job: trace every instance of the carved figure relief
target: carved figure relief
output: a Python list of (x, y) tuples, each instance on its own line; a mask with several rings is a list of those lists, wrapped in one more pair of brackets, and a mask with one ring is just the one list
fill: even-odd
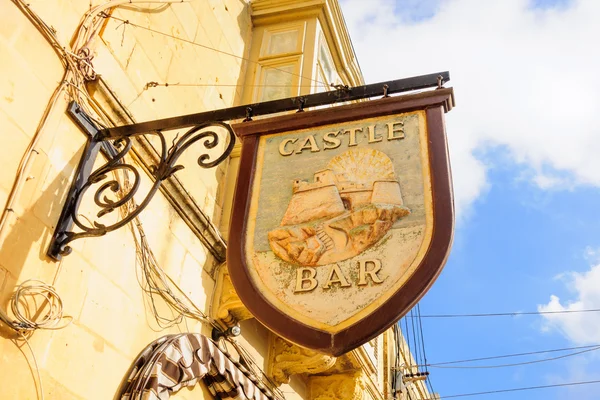
[(284, 261), (306, 266), (324, 265), (348, 259), (358, 255), (381, 239), (398, 219), (408, 215), (410, 211), (403, 203), (399, 182), (395, 174), (393, 164), (389, 157), (381, 151), (368, 148), (360, 148), (347, 151), (331, 159), (325, 168), (314, 173), (314, 182), (309, 182), (297, 179), (293, 183), (293, 194), (279, 228), (270, 231), (268, 235), (269, 244), (274, 253)]

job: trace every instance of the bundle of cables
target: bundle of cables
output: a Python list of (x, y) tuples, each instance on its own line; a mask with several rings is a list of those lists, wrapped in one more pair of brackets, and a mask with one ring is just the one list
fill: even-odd
[[(63, 303), (55, 288), (39, 280), (31, 279), (19, 284), (11, 297), (10, 308), (15, 319), (13, 320), (0, 308), (0, 320), (10, 328), (21, 334), (31, 332), (37, 329), (62, 329), (71, 323), (72, 317), (63, 315)], [(70, 319), (67, 323), (60, 325), (61, 321), (66, 318)], [(48, 311), (40, 316), (44, 310)]]
[[(0, 308), (0, 321), (13, 330), (23, 339), (31, 352), (38, 377), (40, 388), (41, 399), (44, 399), (42, 382), (36, 357), (27, 337), (37, 329), (53, 330), (62, 329), (69, 325), (73, 320), (72, 316), (63, 316), (63, 303), (55, 288), (39, 280), (31, 279), (23, 282), (17, 286), (11, 298), (10, 307), (14, 319), (11, 318)], [(65, 319), (69, 320), (65, 323), (60, 323)]]

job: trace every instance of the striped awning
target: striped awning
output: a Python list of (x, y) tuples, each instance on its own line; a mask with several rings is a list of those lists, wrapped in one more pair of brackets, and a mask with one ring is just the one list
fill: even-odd
[(212, 394), (218, 399), (227, 399), (270, 400), (274, 398), (273, 393), (249, 371), (244, 366), (228, 357), (214, 342), (202, 335), (188, 333), (165, 336), (153, 342), (144, 349), (132, 366), (128, 374), (127, 381), (122, 384), (117, 397), (123, 400), (166, 400), (174, 393), (185, 387), (195, 386), (199, 380), (203, 380)]

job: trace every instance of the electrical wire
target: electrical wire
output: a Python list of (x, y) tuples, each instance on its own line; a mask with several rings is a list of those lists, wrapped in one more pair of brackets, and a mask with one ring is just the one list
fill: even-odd
[(429, 374), (426, 378), (426, 382), (429, 392), (430, 390), (431, 395), (435, 394), (436, 392), (432, 384), (431, 380), (431, 376)]
[[(113, 16), (106, 13), (102, 15), (106, 18), (110, 18), (121, 22), (125, 25), (129, 25), (138, 28), (157, 34), (187, 43), (196, 46), (238, 59), (258, 65), (260, 64), (259, 62), (251, 59), (221, 50), (183, 38), (140, 25), (133, 23), (128, 20)], [(309, 80), (327, 87), (331, 85), (322, 82), (311, 77), (302, 76), (302, 75), (279, 68), (273, 67), (268, 67), (271, 69), (304, 79), (308, 79)]]
[(420, 303), (417, 303), (416, 310), (417, 308), (418, 324), (418, 329), (420, 333), (421, 339), (422, 350), (423, 360), (423, 364), (425, 368), (426, 380), (426, 385), (431, 393), (435, 393), (431, 380), (431, 377), (429, 373), (427, 360), (425, 348), (424, 335), (421, 316)]
[[(409, 353), (411, 348), (409, 331), (408, 324), (408, 318), (404, 317), (404, 324), (403, 337), (408, 347)], [(411, 369), (412, 367), (412, 359), (410, 356), (408, 359), (408, 365)]]
[[(424, 397), (429, 390), (427, 383), (429, 377), (429, 373), (426, 369), (422, 371), (420, 367), (426, 363), (424, 353), (424, 344), (422, 332), (422, 327), (420, 323), (419, 313), (419, 309), (416, 305), (410, 312), (410, 316), (413, 336), (413, 345), (412, 354), (414, 354), (416, 363), (414, 366), (415, 367), (417, 376), (424, 376), (424, 381), (421, 381), (421, 384), (415, 384), (415, 389), (420, 393), (418, 397)], [(414, 374), (412, 370), (410, 374)]]
[[(53, 92), (42, 114), (36, 129), (20, 161), (0, 218), (0, 243), (4, 242), (10, 220), (15, 217), (15, 204), (21, 193), (36, 155), (41, 154), (37, 148), (50, 116), (64, 92), (79, 102), (81, 106), (92, 118), (96, 119), (95, 114), (81, 98), (90, 99), (84, 84), (85, 80), (95, 79), (96, 74), (91, 63), (92, 56), (87, 46), (99, 28), (99, 24), (92, 30), (80, 23), (76, 31), (76, 39), (71, 49), (61, 44), (56, 35), (56, 30), (47, 24), (23, 0), (13, 0), (13, 3), (33, 25), (56, 53), (64, 69), (60, 82)], [(26, 335), (38, 329), (52, 330), (65, 328), (73, 321), (72, 317), (63, 315), (63, 304), (61, 298), (53, 287), (41, 281), (30, 279), (17, 286), (11, 299), (11, 309), (16, 320), (12, 320), (4, 311), (0, 309), (0, 321), (13, 330), (24, 340), (32, 355), (39, 385), (38, 397), (44, 400), (44, 390), (36, 355)], [(49, 306), (49, 311), (41, 319), (31, 316), (28, 300), (40, 297), (45, 301), (40, 304)], [(98, 7), (104, 9), (135, 0), (117, 0)], [(61, 326), (58, 325), (65, 318), (70, 318), (69, 322)], [(81, 37), (86, 39), (83, 46), (78, 44)], [(93, 11), (84, 17), (93, 16)], [(59, 263), (56, 274), (61, 270)], [(166, 0), (160, 2), (175, 2)], [(32, 315), (37, 315), (39, 311)]]
[[(56, 31), (45, 23), (23, 0), (13, 0), (14, 4), (25, 16), (46, 40), (56, 53), (64, 69), (61, 81), (53, 92), (28, 145), (20, 161), (0, 218), (0, 243), (5, 241), (5, 237), (10, 220), (15, 217), (14, 206), (21, 193), (36, 155), (41, 154), (37, 148), (49, 118), (63, 92), (67, 90), (68, 83), (72, 83), (76, 86), (81, 85), (81, 78), (77, 73), (77, 68), (74, 59), (69, 57), (65, 47), (61, 45), (56, 36)], [(39, 385), (39, 397), (44, 400), (44, 390), (36, 355), (25, 333), (31, 333), (37, 329), (61, 329), (67, 326), (70, 322), (62, 326), (57, 326), (64, 317), (62, 313), (62, 301), (54, 288), (40, 281), (29, 280), (20, 284), (16, 289), (11, 300), (11, 309), (16, 319), (13, 321), (4, 311), (0, 310), (0, 318), (7, 326), (16, 331), (25, 342), (32, 355)], [(24, 305), (28, 306), (27, 298), (41, 296), (49, 306), (50, 310), (41, 320), (32, 318), (28, 313), (29, 307), (23, 312), (20, 307)], [(61, 270), (59, 265), (57, 272)]]
[(398, 385), (399, 387), (397, 380), (401, 365), (400, 364), (400, 333), (399, 322), (394, 324), (392, 329), (393, 333), (395, 350), (394, 366), (392, 370), (391, 383), (391, 388), (393, 399), (397, 399)]
[(543, 359), (524, 362), (507, 364), (495, 365), (473, 366), (450, 366), (434, 365), (430, 365), (430, 367), (435, 368), (458, 369), (489, 369), (509, 367), (519, 366), (526, 365), (534, 364), (551, 361), (562, 359), (578, 355), (594, 351), (599, 350), (600, 346), (598, 346), (593, 348), (572, 353), (560, 356)]
[(482, 361), (497, 359), (517, 357), (550, 353), (574, 350), (589, 349), (593, 349), (600, 348), (600, 344), (590, 345), (573, 347), (553, 349), (536, 351), (531, 352), (517, 353), (496, 356), (492, 356), (476, 358), (460, 360), (444, 362), (427, 364), (427, 366), (432, 367), (471, 362)]
[(37, 358), (33, 349), (27, 338), (23, 333), (19, 332), (17, 332), (24, 341), (29, 349), (33, 359), (39, 386), (40, 391), (39, 392), (41, 400), (45, 399), (43, 386), (43, 382), (41, 378), (41, 375), (39, 367), (37, 360)]
[[(498, 368), (502, 367), (526, 365), (555, 360), (578, 355), (593, 351), (600, 350), (600, 344), (581, 346), (526, 352), (500, 355), (451, 361), (421, 365), (415, 367), (437, 367), (442, 368), (446, 366), (449, 368)], [(490, 366), (461, 366), (451, 367), (448, 365), (462, 363), (489, 360), (516, 357), (566, 351), (572, 350), (579, 350), (576, 352), (556, 357), (547, 358), (542, 360), (535, 360), (518, 363)], [(399, 362), (400, 358), (400, 349), (401, 341), (398, 327), (402, 321), (392, 327), (396, 346), (396, 358), (393, 371), (398, 371), (402, 368)], [(397, 387), (395, 372), (392, 376), (392, 388)], [(433, 387), (430, 383), (430, 389), (432, 393), (436, 393)], [(396, 398), (394, 392), (392, 397)], [(442, 398), (448, 398), (448, 396)]]
[[(81, 107), (101, 126), (107, 126), (101, 115), (93, 110), (94, 103), (87, 92), (84, 83), (95, 78), (97, 74), (91, 61), (93, 57), (89, 45), (102, 26), (101, 19), (106, 17), (105, 11), (123, 5), (131, 5), (135, 3), (178, 3), (186, 0), (139, 1), (133, 0), (119, 0), (110, 2), (91, 8), (84, 16), (78, 28), (70, 50), (65, 46), (61, 45), (56, 36), (56, 31), (45, 23), (22, 0), (13, 0), (44, 36), (57, 53), (65, 68), (64, 75), (45, 111), (34, 137), (21, 163), (13, 189), (18, 189), (12, 191), (0, 221), (0, 238), (2, 229), (6, 224), (6, 217), (12, 210), (12, 201), (17, 198), (19, 184), (21, 184), (30, 164), (31, 155), (37, 153), (36, 146), (41, 132), (61, 93), (67, 89), (71, 99), (77, 100)], [(204, 314), (159, 266), (149, 246), (138, 219), (136, 226), (139, 237), (136, 242), (138, 250), (137, 260), (145, 267), (143, 275), (147, 285), (142, 289), (151, 296), (153, 309), (159, 325), (168, 326), (185, 317), (189, 317), (218, 326)], [(11, 322), (5, 315), (0, 315), (7, 324), (19, 327), (18, 333), (24, 338), (32, 353), (43, 399), (43, 388), (37, 360), (27, 339), (21, 332), (39, 329), (60, 329), (66, 326), (57, 326), (57, 321), (63, 320), (62, 309), (62, 302), (56, 292), (42, 282), (29, 287), (24, 285), (18, 288), (14, 298), (17, 305), (13, 309), (18, 322)], [(50, 313), (40, 321), (32, 320), (18, 309), (22, 296), (35, 294), (43, 296), (48, 303), (56, 300), (57, 304), (52, 305)], [(174, 311), (174, 318), (163, 318), (158, 313), (153, 298), (157, 293)], [(151, 29), (121, 20), (125, 24), (131, 25), (206, 48), (251, 62), (257, 62)], [(240, 350), (240, 356), (248, 360), (248, 354), (244, 355), (245, 350)], [(286, 73), (305, 78), (289, 71), (281, 70)], [(328, 85), (314, 79), (306, 78), (323, 85)], [(49, 293), (44, 296), (40, 290), (44, 290)], [(26, 288), (33, 292), (26, 294)], [(118, 20), (119, 18), (108, 16)]]
[[(221, 332), (221, 326), (208, 316), (198, 307), (160, 266), (149, 244), (141, 221), (137, 217), (129, 224), (132, 233), (136, 250), (136, 273), (141, 288), (146, 295), (156, 322), (161, 329), (165, 329), (185, 321), (190, 318), (207, 324)], [(224, 339), (234, 347), (239, 356), (240, 360), (254, 377), (282, 399), (283, 395), (277, 386), (266, 374), (254, 360), (248, 351), (236, 342), (234, 338), (224, 336)], [(157, 299), (162, 300), (168, 307), (171, 313), (171, 317), (165, 316), (160, 313), (156, 304)], [(133, 200), (120, 209), (122, 214), (126, 215), (138, 207)], [(125, 193), (129, 189), (130, 183), (127, 175), (124, 175), (122, 189)], [(141, 270), (141, 277), (137, 274)]]
[[(551, 388), (564, 387), (584, 385), (592, 384), (596, 384), (600, 383), (600, 380), (594, 380), (590, 381), (586, 381), (574, 382), (558, 384), (535, 386), (516, 388), (502, 389), (480, 392), (458, 394), (445, 396), (441, 396), (439, 399), (443, 400), (453, 398), (465, 397), (474, 396), (480, 396), (484, 395), (493, 394), (513, 392), (535, 390)], [(429, 398), (427, 399), (421, 399), (424, 400), (439, 400), (436, 398)]]
[[(85, 80), (92, 80), (97, 76), (91, 62), (92, 54), (88, 47), (93, 39), (97, 35), (104, 20), (105, 11), (123, 5), (130, 6), (135, 3), (180, 3), (188, 0), (153, 0), (149, 1), (127, 0), (112, 1), (92, 8), (84, 15), (77, 29), (71, 50), (61, 45), (55, 35), (56, 31), (44, 23), (22, 0), (13, 0), (18, 6), (38, 28), (57, 52), (65, 68), (65, 75), (53, 98), (47, 107), (37, 132), (41, 132), (49, 114), (54, 109), (58, 96), (67, 88), (71, 89), (69, 94), (72, 99), (76, 99), (82, 108), (101, 126), (108, 126), (109, 122), (104, 119), (100, 113), (92, 112), (91, 107), (95, 107), (95, 102), (91, 99), (84, 84)], [(142, 266), (143, 275), (141, 283), (143, 291), (149, 295), (153, 313), (160, 327), (165, 328), (190, 318), (205, 322), (220, 330), (220, 326), (203, 313), (184, 292), (160, 267), (149, 246), (140, 221), (136, 217), (135, 224), (131, 224), (137, 251), (136, 261)], [(44, 297), (49, 302), (53, 299), (58, 299), (58, 304), (50, 308), (54, 312), (41, 321), (32, 321), (20, 313), (17, 306), (13, 310), (18, 320), (17, 325), (23, 330), (44, 329), (61, 329), (54, 324), (57, 318), (62, 319), (62, 302), (54, 290), (44, 287), (50, 294)], [(262, 380), (268, 382), (274, 393), (277, 389), (242, 347), (238, 345), (238, 352), (248, 366), (254, 366), (254, 371), (261, 370)], [(172, 313), (172, 318), (164, 317), (159, 314), (155, 302), (156, 295), (166, 302)], [(43, 391), (41, 378), (35, 355), (32, 351), (40, 385), (42, 400)], [(18, 305), (26, 287), (22, 286), (16, 293), (15, 300)], [(40, 283), (27, 290), (41, 289), (44, 283)], [(20, 182), (22, 174), (17, 176), (16, 182)], [(136, 207), (133, 201), (127, 207)], [(5, 322), (10, 323), (9, 318), (2, 318)], [(122, 206), (121, 211), (127, 208)]]
[(146, 83), (145, 88), (158, 87), (171, 87), (175, 86), (184, 87), (250, 87), (255, 88), (259, 87), (264, 88), (264, 87), (273, 88), (311, 88), (314, 86), (306, 85), (278, 84), (227, 84), (209, 83), (203, 84), (181, 83), (160, 83), (153, 81)]
[(410, 314), (410, 319), (412, 331), (412, 337), (413, 349), (412, 347), (411, 352), (415, 357), (416, 365), (418, 371), (418, 364), (422, 364), (422, 361), (420, 356), (418, 340), (418, 335), (416, 334), (415, 325), (415, 319), (413, 311), (413, 309), (411, 309)]
[[(455, 364), (461, 364), (469, 362), (495, 360), (503, 358), (521, 357), (525, 356), (550, 353), (555, 353), (563, 351), (578, 350), (586, 349), (586, 351), (591, 351), (600, 349), (600, 344), (594, 344), (596, 345), (583, 346), (571, 347), (567, 347), (559, 349), (555, 349), (534, 351), (523, 353), (506, 354), (498, 356), (483, 357), (477, 358), (472, 358), (464, 360), (449, 361), (437, 363), (427, 364), (428, 367), (434, 367), (432, 368), (443, 367)], [(580, 352), (576, 352), (569, 355), (575, 355), (580, 354)]]
[(420, 336), (421, 349), (423, 360), (423, 365), (427, 366), (427, 358), (425, 352), (424, 336), (422, 324), (420, 308), (420, 304), (417, 304), (416, 309), (417, 309), (418, 325), (418, 329)]
[(254, 376), (256, 378), (268, 387), (275, 396), (280, 399), (285, 399), (284, 395), (280, 388), (273, 381), (260, 367), (256, 362), (250, 353), (233, 338), (229, 337), (224, 339), (232, 345), (237, 352), (240, 358), (244, 365)]
[[(36, 355), (27, 337), (28, 334), (32, 334), (36, 329), (53, 330), (63, 329), (68, 326), (72, 321), (73, 317), (63, 315), (63, 303), (55, 288), (39, 280), (30, 279), (23, 282), (17, 286), (10, 300), (10, 307), (15, 319), (13, 320), (0, 308), (0, 321), (13, 330), (24, 340), (31, 353), (33, 359), (38, 381), (39, 389), (39, 397), (44, 400), (44, 393), (43, 384)], [(66, 318), (70, 319), (66, 324), (58, 325)], [(48, 311), (40, 317), (39, 315), (47, 307)], [(38, 297), (41, 297), (41, 301), (38, 301)], [(32, 302), (33, 306), (29, 303)]]
[[(148, 294), (153, 315), (158, 325), (161, 329), (166, 329), (182, 322), (186, 317), (195, 319), (208, 324), (220, 330), (221, 328), (194, 304), (184, 292), (160, 266), (154, 254), (151, 249), (140, 221), (136, 218), (131, 226), (136, 250), (136, 263), (142, 272), (141, 287), (144, 293)], [(166, 303), (173, 315), (172, 317), (165, 316), (160, 313), (156, 305), (156, 295)], [(128, 212), (137, 206), (134, 204), (130, 204)]]
[[(17, 286), (10, 300), (10, 307), (15, 319), (11, 319), (4, 311), (0, 309), (0, 320), (14, 331), (22, 333), (29, 333), (38, 329), (53, 330), (62, 329), (69, 325), (73, 319), (72, 317), (63, 315), (63, 305), (62, 300), (54, 288), (38, 280), (31, 279), (23, 282)], [(38, 315), (44, 310), (44, 306), (49, 308), (46, 314), (40, 317)], [(66, 318), (71, 319), (66, 324), (59, 326), (60, 322)], [(30, 302), (31, 300), (36, 307), (31, 307)], [(37, 297), (41, 297), (43, 301), (38, 301)], [(37, 310), (32, 314), (31, 309)]]
[[(73, 317), (63, 315), (63, 303), (55, 288), (41, 281), (33, 279), (29, 279), (18, 285), (11, 299), (11, 310), (17, 320), (12, 323), (18, 332), (29, 331), (40, 329), (53, 330), (62, 329), (69, 325), (72, 321)], [(33, 319), (30, 315), (29, 311), (29, 307), (26, 307), (23, 311), (23, 307), (28, 305), (28, 298), (34, 299), (34, 304), (38, 304), (35, 297), (41, 297), (49, 307), (49, 311), (40, 318)], [(60, 322), (66, 318), (71, 319), (65, 325), (59, 326)], [(40, 310), (34, 314), (38, 315)]]
[(581, 313), (585, 313), (600, 312), (600, 309), (584, 309), (582, 310), (572, 310), (550, 311), (522, 312), (493, 313), (469, 314), (447, 314), (425, 315), (420, 316), (423, 318), (454, 318), (477, 317), (489, 317), (508, 316), (531, 315), (541, 315), (562, 314)]
[[(137, 217), (131, 226), (137, 253), (137, 262), (142, 271), (142, 279), (140, 283), (142, 289), (148, 296), (156, 322), (161, 328), (165, 329), (186, 320), (188, 317), (206, 323), (220, 331), (222, 328), (196, 305), (159, 265), (150, 247), (140, 221)], [(242, 362), (253, 375), (274, 393), (280, 394), (281, 399), (283, 396), (277, 386), (256, 363), (248, 351), (231, 338), (226, 337), (225, 339), (235, 348)], [(157, 309), (155, 296), (159, 296), (167, 305), (173, 314), (171, 318), (161, 315)], [(135, 207), (134, 203), (130, 203), (130, 207)]]
[[(12, 0), (15, 5), (29, 20), (54, 50), (65, 69), (61, 81), (53, 93), (41, 117), (40, 121), (32, 138), (20, 161), (16, 174), (0, 218), (0, 242), (4, 241), (6, 233), (6, 228), (14, 214), (14, 205), (22, 190), (35, 156), (40, 153), (37, 147), (50, 115), (54, 109), (61, 95), (69, 86), (81, 89), (85, 78), (78, 66), (78, 62), (87, 57), (81, 55), (74, 59), (70, 54), (78, 53), (81, 49), (73, 47), (74, 51), (70, 52), (67, 47), (62, 45), (56, 35), (56, 30), (46, 24), (23, 0)], [(71, 98), (79, 99), (79, 90), (73, 90), (69, 92)], [(81, 27), (77, 30), (81, 35)]]
[[(392, 389), (400, 387), (397, 381), (398, 378), (403, 380), (404, 392), (409, 400), (416, 396), (420, 399), (427, 395), (428, 391), (426, 383), (419, 384), (410, 380), (404, 383), (405, 378), (417, 376), (422, 376), (419, 367), (421, 363), (417, 360), (422, 358), (419, 355), (420, 342), (416, 333), (418, 328), (413, 322), (409, 327), (408, 318), (404, 318), (404, 329), (406, 333), (401, 335), (402, 327), (402, 320), (393, 326), (394, 339), (395, 343), (395, 351), (396, 355), (393, 369)], [(397, 393), (393, 392), (393, 397), (397, 399)], [(417, 358), (413, 364), (413, 355)]]

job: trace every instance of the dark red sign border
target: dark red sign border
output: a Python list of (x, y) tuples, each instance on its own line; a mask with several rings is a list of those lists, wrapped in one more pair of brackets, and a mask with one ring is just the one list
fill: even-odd
[[(234, 131), (242, 141), (242, 151), (231, 220), (227, 253), (227, 263), (231, 279), (238, 296), (251, 313), (264, 325), (282, 337), (301, 346), (336, 356), (343, 354), (363, 344), (382, 333), (409, 311), (428, 290), (442, 270), (448, 255), (453, 237), (454, 213), (451, 178), (443, 113), (453, 107), (453, 93), (451, 87), (412, 95), (391, 97), (348, 105), (241, 123), (233, 126)], [(433, 197), (433, 227), (431, 243), (422, 261), (408, 281), (382, 305), (369, 315), (337, 333), (331, 333), (308, 326), (283, 313), (272, 305), (253, 284), (244, 258), (244, 246), (252, 182), (254, 177), (259, 139), (261, 135), (308, 128), (335, 123), (382, 116), (417, 110), (426, 110), (426, 121), (428, 129), (431, 178)]]

